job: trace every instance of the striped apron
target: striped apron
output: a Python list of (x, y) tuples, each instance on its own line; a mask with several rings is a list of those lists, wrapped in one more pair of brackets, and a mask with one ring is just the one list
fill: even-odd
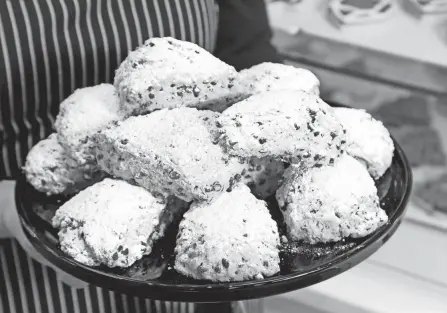
[[(127, 54), (150, 37), (169, 36), (196, 43), (209, 51), (214, 51), (216, 47), (221, 53), (219, 57), (238, 68), (245, 67), (265, 61), (279, 61), (270, 43), (271, 32), (268, 26), (264, 3), (260, 0), (219, 0), (219, 7), (214, 0), (0, 0), (0, 178), (13, 178), (17, 176), (31, 147), (54, 131), (53, 126), (61, 102), (77, 88), (113, 81), (114, 71)], [(199, 307), (193, 304), (154, 301), (118, 293), (94, 286), (78, 290), (57, 281), (55, 272), (30, 258), (15, 240), (3, 239), (0, 243), (0, 313), (29, 313), (140, 312), (196, 312)], [(261, 312), (260, 302), (256, 301), (234, 303), (233, 311)], [(232, 55), (238, 55), (238, 61), (231, 62)], [(224, 27), (217, 28), (219, 17)], [(252, 48), (243, 50), (248, 45)]]

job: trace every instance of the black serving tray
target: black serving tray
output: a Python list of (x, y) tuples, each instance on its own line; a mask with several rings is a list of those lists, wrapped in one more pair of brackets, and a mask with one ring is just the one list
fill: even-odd
[[(311, 245), (295, 242), (283, 243), (281, 254), (281, 271), (276, 275), (265, 279), (240, 282), (220, 283), (193, 280), (179, 274), (172, 269), (174, 258), (173, 252), (177, 230), (175, 226), (169, 229), (167, 236), (156, 244), (152, 254), (135, 263), (131, 268), (118, 270), (102, 267), (93, 268), (84, 265), (70, 258), (60, 250), (57, 240), (57, 233), (39, 212), (53, 212), (67, 199), (47, 196), (36, 191), (28, 184), (23, 176), (18, 180), (16, 187), (16, 201), (18, 210), (25, 233), (35, 248), (49, 261), (71, 275), (95, 285), (131, 295), (158, 300), (192, 302), (224, 302), (265, 297), (306, 287), (328, 279), (349, 269), (366, 259), (381, 247), (393, 234), (401, 223), (410, 195), (412, 184), (412, 176), (409, 163), (399, 144), (394, 139), (395, 151), (391, 167), (380, 180), (376, 182), (382, 207), (389, 215), (389, 222), (367, 237), (359, 239), (346, 239), (338, 243)], [(284, 233), (284, 226), (276, 202), (273, 198), (268, 201), (272, 216), (278, 222), (280, 233)]]

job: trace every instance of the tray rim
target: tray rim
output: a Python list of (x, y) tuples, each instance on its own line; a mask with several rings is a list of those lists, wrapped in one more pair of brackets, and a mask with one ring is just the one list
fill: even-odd
[[(50, 262), (62, 270), (76, 277), (89, 283), (121, 292), (157, 300), (195, 302), (199, 303), (214, 302), (222, 302), (260, 298), (283, 293), (307, 287), (333, 277), (359, 264), (378, 250), (394, 233), (401, 223), (408, 204), (412, 188), (412, 171), (405, 153), (391, 134), (395, 147), (394, 156), (403, 167), (403, 184), (405, 192), (401, 195), (395, 211), (388, 223), (377, 230), (360, 244), (336, 257), (330, 262), (324, 263), (318, 267), (304, 273), (292, 273), (270, 277), (258, 281), (254, 280), (239, 282), (201, 284), (171, 284), (154, 281), (143, 281), (98, 270), (82, 264), (66, 256), (60, 256), (48, 245), (42, 240), (29, 218), (21, 190), (26, 182), (23, 173), (18, 180), (15, 189), (15, 197), (17, 208), (22, 226), (27, 237), (35, 248)], [(344, 105), (331, 103), (331, 106), (348, 107)], [(98, 282), (95, 276), (100, 276), (103, 281)]]

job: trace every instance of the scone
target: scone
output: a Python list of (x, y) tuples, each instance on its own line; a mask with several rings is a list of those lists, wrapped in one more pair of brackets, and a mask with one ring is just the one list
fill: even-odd
[(317, 167), (334, 162), (344, 148), (345, 144), (345, 139), (344, 131), (339, 121), (333, 116), (331, 107), (317, 97), (301, 91), (284, 90), (261, 93), (235, 104), (223, 112), (218, 119), (222, 134), (220, 142), (229, 154), (248, 159), (252, 157), (261, 158), (269, 158), (290, 163), (299, 163)]
[(92, 151), (93, 145), (91, 138), (97, 131), (112, 123), (122, 119), (119, 109), (119, 99), (115, 88), (110, 84), (100, 84), (100, 85), (78, 89), (60, 104), (60, 110), (55, 123), (55, 128), (58, 134), (59, 141), (69, 154), (80, 164), (94, 164), (94, 152)]
[(194, 107), (216, 111), (221, 111), (243, 96), (238, 88), (233, 88), (238, 72), (231, 66), (226, 64), (195, 44), (168, 37), (163, 38), (153, 38), (148, 40), (141, 46), (129, 54), (116, 71), (114, 83), (119, 92), (123, 110), (128, 115), (140, 115), (164, 108), (185, 107)]
[(219, 113), (204, 110), (200, 111), (194, 108), (177, 108), (160, 110), (144, 116), (131, 117), (118, 125), (103, 131), (97, 136), (97, 160), (102, 169), (112, 175), (134, 182), (152, 192), (164, 194), (172, 194), (186, 201), (192, 201), (193, 199), (208, 200), (229, 188), (241, 179), (241, 173), (245, 166), (236, 158), (227, 156), (215, 140), (216, 124), (215, 120)]
[(67, 195), (75, 193), (100, 180), (104, 177), (104, 173), (89, 165), (81, 165), (70, 157), (59, 143), (57, 139), (57, 135), (54, 133), (47, 138), (36, 144), (30, 151), (27, 156), (25, 165), (23, 169), (27, 180), (35, 189), (48, 195), (54, 195), (63, 194)]
[(189, 211), (185, 213), (184, 218), (180, 223), (176, 249), (175, 270), (184, 275), (197, 279), (225, 282), (226, 281), (240, 281), (254, 279), (260, 279), (271, 276), (279, 272), (279, 237), (276, 222), (272, 219), (264, 201), (256, 199), (250, 192), (249, 188), (242, 184), (237, 184), (233, 190), (222, 194), (211, 203), (193, 203)]
[(285, 163), (268, 158), (262, 159), (252, 158), (247, 164), (247, 168), (241, 173), (242, 177), (242, 182), (246, 184), (251, 189), (252, 193), (260, 199), (265, 199), (275, 194), (277, 189), (282, 181), (283, 175), (285, 168)]
[(61, 249), (78, 262), (91, 266), (96, 266), (103, 264), (109, 267), (128, 267), (144, 256), (151, 253), (154, 242), (163, 236), (168, 226), (183, 213), (186, 207), (185, 203), (177, 200), (173, 201), (155, 197), (147, 191), (140, 187), (131, 185), (126, 182), (107, 178), (102, 181), (82, 191), (60, 207), (53, 219), (53, 226), (59, 229), (59, 238)]
[(299, 90), (318, 96), (320, 93), (319, 89), (320, 83), (317, 77), (313, 73), (308, 70), (287, 65), (275, 63), (265, 62), (241, 71), (238, 78), (239, 84), (244, 90), (245, 93), (252, 95), (268, 91), (291, 90)]
[(277, 192), (276, 197), (283, 214), (290, 239), (295, 240), (301, 240), (313, 244), (318, 243), (335, 242), (347, 237), (357, 238), (367, 236), (386, 223), (388, 219), (384, 210), (380, 208), (376, 188), (372, 179), (363, 165), (345, 152), (335, 163), (334, 165), (307, 169), (294, 165), (286, 170), (284, 183)]
[(334, 108), (334, 114), (340, 120), (342, 125), (346, 130), (346, 143), (347, 141), (346, 152), (364, 164), (367, 168), (371, 176), (375, 179), (380, 178), (391, 165), (394, 151), (394, 145), (389, 132), (380, 121), (376, 120), (368, 113), (364, 110), (348, 108)]

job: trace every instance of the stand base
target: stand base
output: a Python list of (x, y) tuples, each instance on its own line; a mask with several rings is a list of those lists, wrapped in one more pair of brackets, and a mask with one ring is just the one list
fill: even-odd
[(195, 308), (194, 313), (264, 313), (263, 306), (263, 299), (253, 300), (232, 302), (212, 303), (202, 303), (193, 305)]

